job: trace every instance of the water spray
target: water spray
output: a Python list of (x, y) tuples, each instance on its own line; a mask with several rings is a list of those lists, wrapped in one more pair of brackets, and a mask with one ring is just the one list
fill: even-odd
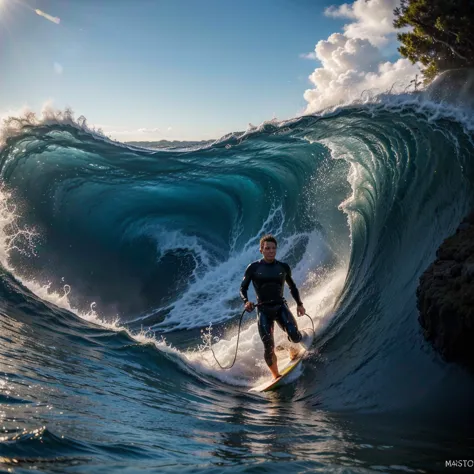
[[(239, 324), (237, 336), (236, 348), (233, 361), (228, 367), (223, 367), (219, 362), (216, 356), (212, 347), (212, 335), (209, 340), (210, 349), (216, 362), (222, 370), (227, 370), (231, 369), (234, 365), (236, 361), (238, 350), (239, 341), (243, 316), (248, 310), (244, 309), (241, 315), (239, 320)], [(314, 323), (311, 317), (308, 313), (304, 314), (310, 319), (312, 326), (313, 335), (315, 335)], [(264, 304), (268, 304), (268, 302), (263, 303), (259, 303), (254, 305), (254, 309)]]

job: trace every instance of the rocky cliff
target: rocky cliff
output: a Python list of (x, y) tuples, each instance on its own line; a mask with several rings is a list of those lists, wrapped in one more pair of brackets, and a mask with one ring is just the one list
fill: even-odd
[(457, 362), (474, 371), (474, 211), (460, 224), (455, 234), (444, 241), (437, 252), (436, 259), (420, 278), (420, 282), (417, 292), (417, 301), (419, 312), (419, 321), (424, 331), (425, 336), (444, 357), (448, 361)]

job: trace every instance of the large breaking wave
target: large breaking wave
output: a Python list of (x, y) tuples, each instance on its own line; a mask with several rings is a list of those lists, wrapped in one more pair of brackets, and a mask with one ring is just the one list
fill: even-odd
[(212, 323), (221, 339), (214, 347), (223, 364), (232, 359), (236, 341), (234, 324), (242, 311), (237, 290), (247, 263), (258, 258), (258, 241), (262, 233), (272, 232), (279, 240), (278, 258), (289, 262), (319, 334), (312, 365), (301, 380), (309, 398), (324, 395), (335, 406), (383, 409), (422, 401), (447, 373), (429, 347), (424, 344), (417, 322), (415, 295), (418, 278), (433, 258), (437, 245), (453, 230), (473, 203), (473, 124), (456, 110), (407, 96), (381, 98), (377, 103), (348, 106), (319, 116), (309, 116), (282, 123), (271, 122), (244, 133), (234, 133), (202, 148), (147, 150), (112, 142), (65, 113), (39, 121), (26, 117), (9, 121), (1, 154), (2, 204), (2, 260), (8, 278), (17, 278), (42, 300), (49, 300), (106, 327), (126, 327), (133, 333), (148, 331), (145, 341), (156, 341), (162, 334), (179, 349), (171, 349), (169, 343), (157, 342), (157, 347), (173, 356), (178, 364), (236, 385), (247, 386), (266, 371), (261, 362), (261, 344), (252, 318), (244, 325), (238, 361), (231, 373), (219, 372), (201, 340), (200, 330)]

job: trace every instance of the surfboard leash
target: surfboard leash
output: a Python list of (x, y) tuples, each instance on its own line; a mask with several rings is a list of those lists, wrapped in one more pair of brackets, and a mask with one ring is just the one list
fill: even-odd
[[(241, 327), (244, 315), (247, 311), (244, 309), (240, 317), (238, 331), (236, 346), (236, 348), (233, 361), (230, 366), (226, 367), (223, 367), (219, 362), (216, 356), (212, 347), (212, 338), (211, 336), (210, 345), (210, 349), (216, 362), (222, 370), (227, 370), (231, 369), (234, 365), (236, 361), (240, 336)], [(315, 332), (314, 323), (311, 317), (308, 313), (305, 313), (305, 317), (306, 316), (310, 319), (312, 326), (313, 335), (315, 335)], [(255, 307), (259, 306), (258, 303)]]
[(306, 316), (310, 319), (312, 326), (313, 336), (315, 336), (315, 333), (314, 322), (311, 316), (307, 313), (305, 313), (305, 317)]
[(212, 339), (211, 337), (210, 344), (210, 349), (213, 355), (215, 360), (219, 366), (222, 370), (227, 370), (231, 369), (234, 365), (235, 364), (238, 350), (239, 339), (240, 337), (240, 333), (243, 317), (246, 312), (245, 308), (242, 313), (239, 321), (239, 325), (235, 352), (234, 359), (231, 365), (227, 367), (223, 367), (219, 362), (216, 356), (212, 347)]

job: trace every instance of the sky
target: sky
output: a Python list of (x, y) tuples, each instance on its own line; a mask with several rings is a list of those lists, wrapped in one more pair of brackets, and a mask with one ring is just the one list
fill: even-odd
[(215, 138), (273, 119), (284, 120), (359, 97), (364, 90), (387, 91), (394, 83), (405, 87), (418, 71), (418, 67), (401, 58), (397, 51), (396, 33), (392, 25), (394, 9), (400, 0), (359, 0), (347, 3), (337, 0), (150, 0), (0, 0), (0, 117), (19, 114), (28, 109), (40, 113), (45, 108), (62, 110), (69, 106), (77, 116), (85, 116), (90, 126), (101, 128), (106, 135), (121, 141), (204, 140)]

